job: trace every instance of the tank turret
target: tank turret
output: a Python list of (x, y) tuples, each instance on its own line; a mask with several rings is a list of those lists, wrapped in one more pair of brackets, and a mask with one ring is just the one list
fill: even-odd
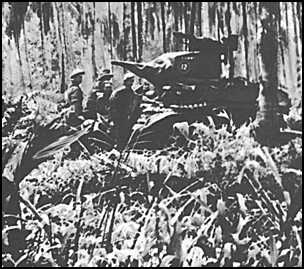
[(169, 85), (177, 83), (192, 84), (196, 84), (205, 79), (215, 78), (216, 77), (209, 73), (203, 73), (197, 71), (201, 68), (200, 63), (198, 56), (200, 54), (199, 51), (194, 51), (192, 52), (171, 52), (163, 54), (151, 61), (146, 63), (138, 63), (127, 61), (112, 61), (112, 65), (118, 65), (127, 69), (135, 74), (140, 77), (144, 78), (153, 84), (157, 86)]

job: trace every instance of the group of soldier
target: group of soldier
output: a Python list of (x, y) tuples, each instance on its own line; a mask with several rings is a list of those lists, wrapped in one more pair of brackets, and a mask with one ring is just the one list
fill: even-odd
[[(140, 104), (142, 95), (133, 88), (135, 78), (132, 73), (127, 73), (124, 75), (123, 84), (120, 88), (113, 90), (112, 83), (113, 74), (111, 73), (109, 69), (104, 69), (97, 78), (95, 84), (89, 93), (86, 104), (83, 106), (84, 96), (81, 86), (82, 79), (85, 74), (85, 71), (81, 69), (75, 69), (70, 76), (70, 84), (65, 94), (65, 100), (69, 107), (66, 119), (69, 124), (75, 126), (81, 124), (86, 119), (91, 119), (96, 120), (98, 113), (109, 122), (113, 127), (114, 133), (118, 146), (121, 147), (126, 144), (128, 138), (133, 124), (137, 119), (140, 113), (139, 104)], [(143, 90), (142, 86), (139, 90)]]

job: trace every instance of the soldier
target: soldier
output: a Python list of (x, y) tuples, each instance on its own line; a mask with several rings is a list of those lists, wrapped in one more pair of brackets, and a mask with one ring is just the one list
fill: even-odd
[(139, 110), (139, 105), (141, 97), (134, 92), (132, 88), (134, 81), (134, 76), (131, 72), (124, 75), (124, 85), (120, 88), (113, 92), (110, 98), (110, 117), (114, 124), (118, 146), (119, 149), (122, 149), (126, 144), (131, 131), (131, 128), (137, 119)]
[(96, 116), (97, 112), (102, 114), (106, 114), (105, 100), (106, 98), (108, 102), (108, 100), (112, 92), (111, 83), (110, 81), (113, 76), (113, 74), (111, 74), (109, 69), (104, 69), (101, 74), (97, 79), (96, 85), (94, 86), (89, 95), (86, 106), (86, 117), (92, 119), (96, 119)]
[(97, 97), (97, 112), (103, 115), (108, 115), (109, 113), (109, 100), (112, 93), (113, 92), (112, 85), (111, 81), (105, 81), (104, 84), (104, 88), (103, 93), (98, 96)]
[(85, 73), (84, 70), (77, 68), (72, 72), (70, 76), (71, 82), (68, 89), (65, 94), (65, 99), (69, 106), (70, 106), (70, 110), (68, 113), (67, 118), (67, 122), (72, 125), (77, 125), (81, 123), (83, 119), (82, 120), (83, 109), (82, 105), (83, 97), (83, 93), (80, 87), (80, 85), (82, 81), (82, 75), (86, 74)]

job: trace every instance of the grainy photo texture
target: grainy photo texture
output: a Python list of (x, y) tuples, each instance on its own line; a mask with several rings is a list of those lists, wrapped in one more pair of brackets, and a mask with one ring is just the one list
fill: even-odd
[(2, 267), (207, 267), (302, 267), (302, 2), (2, 2)]

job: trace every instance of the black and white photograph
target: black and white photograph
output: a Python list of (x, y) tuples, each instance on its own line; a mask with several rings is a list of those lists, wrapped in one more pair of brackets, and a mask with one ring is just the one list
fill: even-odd
[(2, 267), (302, 267), (302, 2), (2, 2)]

